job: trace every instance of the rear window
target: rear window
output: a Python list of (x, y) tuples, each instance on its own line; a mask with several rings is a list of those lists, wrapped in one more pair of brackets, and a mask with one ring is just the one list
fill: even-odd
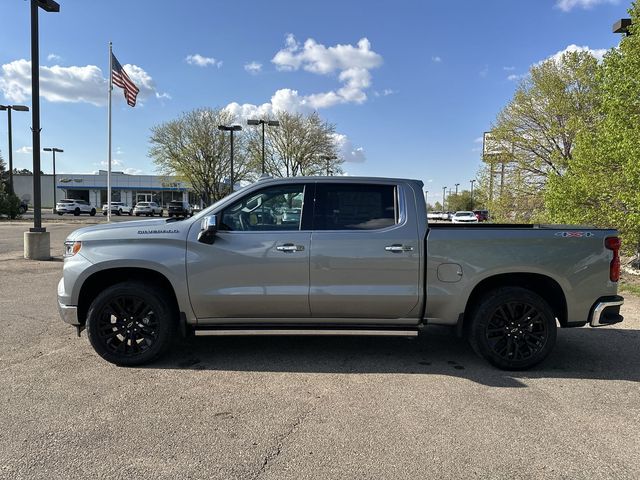
[(169, 204), (169, 206), (180, 207), (182, 207), (182, 202), (176, 201), (171, 201)]
[(313, 229), (318, 230), (371, 230), (389, 227), (397, 223), (396, 187), (391, 185), (349, 184), (328, 184), (318, 183), (316, 187), (316, 195), (313, 222)]
[(141, 206), (149, 206), (149, 203), (147, 202), (140, 202), (136, 205)]
[(68, 204), (73, 203), (75, 202), (72, 200), (62, 199), (64, 200), (59, 200), (58, 203), (61, 203), (66, 204), (64, 203)]

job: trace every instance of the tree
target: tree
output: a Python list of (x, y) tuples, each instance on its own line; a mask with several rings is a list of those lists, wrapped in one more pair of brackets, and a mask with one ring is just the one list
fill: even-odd
[(565, 174), (551, 176), (545, 198), (545, 204), (552, 219), (559, 222), (586, 223), (620, 229), (627, 251), (640, 251), (640, 165), (638, 161), (640, 157), (640, 82), (637, 77), (640, 70), (640, 6), (636, 1), (629, 10), (632, 18), (631, 35), (623, 38), (618, 48), (610, 50), (606, 55), (596, 77), (601, 100), (598, 106), (597, 120), (592, 128), (583, 130), (577, 139), (573, 158)]
[[(341, 165), (344, 160), (338, 156), (335, 138), (335, 126), (322, 120), (316, 112), (307, 115), (279, 111), (274, 118), (280, 122), (280, 127), (266, 127), (265, 132), (265, 169), (268, 174), (275, 177), (286, 177), (306, 175), (325, 175), (328, 169), (333, 175), (342, 173)], [(262, 152), (262, 129), (252, 129), (247, 134), (247, 152), (251, 165), (256, 171), (260, 171)]]
[[(212, 203), (229, 193), (230, 187), (227, 182), (230, 176), (230, 144), (229, 133), (218, 130), (218, 125), (228, 125), (234, 122), (233, 116), (225, 110), (208, 108), (202, 108), (181, 114), (180, 118), (157, 125), (152, 128), (149, 153), (160, 172), (166, 175), (175, 175), (188, 182), (205, 203)], [(246, 158), (243, 136), (236, 133), (234, 137), (234, 183), (248, 178), (250, 172), (249, 163)]]
[(494, 157), (494, 167), (486, 163), (481, 179), (483, 188), (489, 193), (490, 201), (489, 207), (495, 216), (503, 220), (531, 220), (544, 215), (543, 193), (549, 175), (563, 176), (571, 162), (576, 137), (580, 131), (592, 128), (596, 121), (598, 102), (596, 83), (597, 60), (588, 52), (566, 52), (559, 58), (552, 58), (531, 67), (529, 75), (522, 80), (509, 104), (499, 113), (491, 131), (493, 144), (499, 146), (500, 154)]

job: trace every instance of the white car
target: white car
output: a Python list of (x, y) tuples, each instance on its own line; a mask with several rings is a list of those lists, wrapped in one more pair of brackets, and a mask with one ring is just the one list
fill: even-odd
[(66, 213), (70, 213), (78, 216), (84, 213), (93, 216), (96, 214), (96, 209), (88, 202), (84, 200), (76, 199), (62, 199), (64, 200), (59, 200), (56, 204), (55, 212), (59, 215), (62, 215)]
[[(111, 201), (111, 213), (118, 215), (127, 214), (131, 216), (133, 212), (133, 208), (131, 206), (127, 205), (123, 202)], [(107, 204), (104, 204), (102, 208), (102, 212), (106, 217), (108, 208)]]
[(428, 211), (427, 214), (427, 219), (430, 220), (441, 220), (442, 218), (442, 212), (440, 211)]
[(163, 215), (163, 211), (162, 207), (155, 202), (138, 202), (134, 208), (133, 213), (137, 216), (144, 215), (149, 216), (153, 216), (157, 214), (162, 217)]
[(474, 213), (470, 211), (458, 211), (453, 215), (452, 219), (452, 223), (478, 223), (478, 219)]

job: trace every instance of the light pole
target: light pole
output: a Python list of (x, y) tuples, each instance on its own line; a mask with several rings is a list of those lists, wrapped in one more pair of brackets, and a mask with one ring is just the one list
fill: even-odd
[(218, 129), (222, 131), (229, 131), (230, 133), (230, 186), (230, 193), (233, 193), (234, 185), (234, 132), (242, 130), (242, 127), (239, 125), (233, 125), (229, 126), (223, 125), (219, 125)]
[(473, 198), (474, 184), (476, 181), (477, 180), (473, 179), (471, 181), (470, 179), (471, 189), (471, 210), (473, 210)]
[(326, 161), (326, 176), (330, 176), (330, 161), (333, 160), (337, 159), (337, 156), (333, 155), (321, 155), (320, 157), (321, 159)]
[(53, 158), (53, 213), (56, 214), (56, 171), (55, 166), (56, 152), (61, 153), (65, 150), (54, 147), (47, 147), (42, 150), (52, 152)]
[(0, 111), (6, 110), (8, 115), (8, 139), (9, 161), (9, 179), (10, 193), (13, 194), (14, 193), (13, 184), (13, 178), (12, 143), (12, 119), (11, 114), (12, 110), (19, 111), (29, 111), (29, 107), (22, 105), (0, 105)]
[(45, 12), (59, 12), (60, 8), (59, 4), (53, 0), (30, 0), (31, 37), (31, 82), (32, 104), (32, 128), (33, 174), (34, 226), (24, 233), (24, 255), (25, 259), (47, 260), (51, 258), (50, 251), (50, 235), (42, 226), (40, 160), (40, 103), (39, 80), (39, 54), (38, 31), (38, 9), (42, 8)]
[(442, 202), (443, 213), (446, 212), (445, 203), (446, 188), (448, 187), (444, 186), (443, 187), (443, 204)]
[(265, 125), (276, 127), (280, 126), (280, 121), (272, 121), (261, 119), (249, 119), (247, 122), (248, 125), (262, 125), (262, 173), (263, 177), (265, 174)]
[(461, 184), (457, 183), (455, 185), (455, 194), (457, 197), (458, 193), (458, 186)]

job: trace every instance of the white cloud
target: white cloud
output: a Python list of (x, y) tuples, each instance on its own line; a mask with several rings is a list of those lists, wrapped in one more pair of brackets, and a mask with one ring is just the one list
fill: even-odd
[(245, 64), (244, 67), (245, 71), (254, 75), (260, 73), (262, 70), (262, 64), (255, 61)]
[(487, 77), (489, 72), (489, 68), (488, 65), (485, 65), (483, 69), (479, 72), (479, 76), (482, 78), (486, 78)]
[[(64, 67), (57, 65), (49, 67), (45, 66), (40, 66), (40, 93), (42, 97), (51, 102), (58, 103), (87, 103), (97, 106), (103, 106), (107, 104), (108, 80), (104, 77), (100, 68), (94, 65)], [(0, 75), (0, 90), (7, 100), (15, 102), (25, 102), (31, 95), (31, 62), (22, 58), (1, 66)], [(155, 96), (159, 98), (170, 98), (169, 94), (157, 92), (155, 84), (151, 76), (143, 69), (137, 65), (127, 64), (123, 67), (139, 89), (138, 99), (141, 104), (147, 99)], [(118, 95), (119, 88), (114, 86), (113, 98), (124, 100), (123, 95)]]
[(321, 75), (327, 75), (338, 73), (338, 78), (343, 86), (336, 90), (302, 96), (298, 95), (297, 91), (289, 89), (282, 89), (273, 94), (285, 99), (287, 104), (297, 103), (296, 110), (327, 108), (337, 104), (350, 103), (363, 103), (368, 98), (365, 92), (371, 85), (371, 78), (370, 69), (379, 67), (382, 63), (382, 57), (371, 49), (370, 42), (365, 38), (359, 39), (357, 46), (340, 44), (328, 47), (318, 43), (312, 39), (307, 39), (302, 46), (292, 34), (288, 34), (285, 41), (285, 47), (276, 53), (272, 60), (278, 70), (289, 71), (302, 69), (309, 72)]
[(49, 53), (47, 57), (47, 60), (51, 62), (53, 61), (58, 62), (62, 59), (61, 58), (59, 55), (53, 53)]
[(553, 60), (559, 62), (562, 58), (563, 54), (573, 52), (588, 52), (593, 56), (599, 61), (601, 61), (608, 50), (606, 49), (592, 49), (587, 46), (579, 46), (572, 44), (567, 46), (564, 50), (559, 51), (546, 59), (535, 64), (539, 65), (547, 60)]
[(32, 147), (27, 146), (23, 146), (16, 150), (16, 153), (23, 154), (31, 154), (33, 150)]
[(565, 12), (568, 12), (575, 8), (589, 9), (600, 4), (617, 4), (619, 0), (556, 0), (555, 7)]
[(503, 69), (505, 71), (514, 71), (516, 67), (514, 66), (504, 66)]
[(362, 163), (366, 161), (366, 156), (363, 147), (355, 147), (346, 135), (338, 133), (334, 133), (334, 144), (335, 142), (339, 154), (346, 162), (353, 163)]
[(526, 77), (528, 75), (526, 74), (511, 74), (507, 76), (507, 80), (512, 81), (517, 81)]
[(432, 62), (436, 63), (440, 63), (442, 62), (442, 58), (439, 56), (433, 56), (431, 60), (432, 60)]
[(223, 62), (219, 61), (212, 57), (206, 57), (196, 53), (197, 54), (192, 54), (188, 55), (185, 59), (188, 64), (201, 67), (211, 66), (215, 66), (218, 68), (222, 67)]

